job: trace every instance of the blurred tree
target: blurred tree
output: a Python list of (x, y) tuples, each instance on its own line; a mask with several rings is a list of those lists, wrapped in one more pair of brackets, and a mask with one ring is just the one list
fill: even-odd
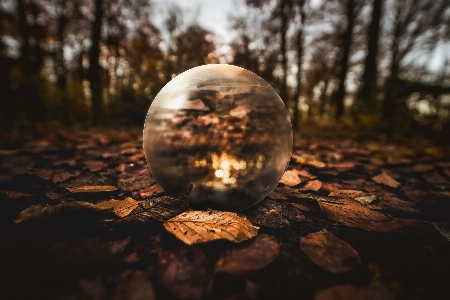
[(367, 106), (373, 106), (376, 99), (378, 67), (377, 57), (378, 51), (378, 43), (380, 31), (380, 23), (382, 11), (383, 0), (372, 0), (372, 7), (371, 22), (368, 28), (367, 49), (367, 53), (364, 65), (364, 72), (360, 84), (361, 86), (357, 101), (362, 100)]
[(165, 61), (165, 81), (168, 82), (174, 77), (176, 76), (174, 63), (173, 59), (173, 54), (175, 50), (175, 45), (171, 42), (176, 39), (174, 38), (179, 31), (183, 22), (182, 17), (182, 11), (179, 7), (175, 5), (171, 5), (168, 12), (168, 16), (165, 21), (165, 26), (169, 35), (167, 57)]
[(91, 47), (89, 51), (89, 65), (88, 78), (90, 85), (92, 104), (92, 113), (93, 123), (97, 125), (105, 123), (105, 112), (102, 91), (102, 82), (100, 73), (101, 69), (99, 63), (101, 38), (102, 20), (104, 15), (103, 0), (95, 0), (94, 11), (94, 20), (92, 24), (91, 39)]
[(339, 4), (345, 7), (344, 12), (345, 19), (346, 23), (346, 28), (342, 35), (342, 43), (340, 56), (338, 83), (338, 87), (333, 99), (336, 106), (336, 110), (335, 117), (338, 121), (343, 115), (344, 111), (344, 99), (346, 94), (345, 87), (345, 82), (349, 66), (350, 51), (351, 49), (353, 38), (353, 33), (357, 12), (355, 11), (357, 7), (356, 0), (339, 0)]
[(175, 73), (178, 74), (194, 67), (209, 63), (213, 63), (217, 61), (217, 57), (215, 55), (216, 46), (213, 40), (213, 36), (211, 32), (201, 27), (197, 24), (192, 24), (185, 30), (176, 36), (174, 42), (174, 48), (169, 53), (170, 56), (174, 63), (175, 69)]
[(303, 47), (304, 39), (304, 32), (306, 16), (305, 9), (305, 0), (298, 0), (297, 3), (297, 8), (296, 6), (299, 22), (297, 33), (296, 41), (297, 59), (297, 83), (295, 91), (293, 107), (293, 118), (292, 123), (294, 132), (298, 133), (300, 130), (300, 116), (299, 103), (302, 92), (302, 73), (303, 59), (304, 45)]
[(288, 35), (288, 31), (290, 27), (290, 24), (294, 16), (294, 12), (293, 8), (294, 2), (290, 0), (278, 0), (274, 1), (268, 0), (246, 0), (246, 3), (250, 6), (261, 9), (266, 6), (269, 6), (271, 10), (269, 24), (265, 24), (266, 28), (267, 29), (272, 32), (272, 39), (271, 43), (273, 43), (273, 38), (276, 37), (279, 39), (279, 50), (278, 54), (281, 58), (280, 60), (281, 68), (279, 84), (278, 86), (281, 97), (287, 108), (290, 108), (290, 100), (288, 88), (288, 51), (289, 47), (287, 42), (289, 38)]
[(42, 47), (42, 41), (45, 35), (44, 31), (45, 18), (42, 10), (35, 1), (18, 0), (17, 5), (18, 20), (20, 39), (20, 52), (19, 63), (20, 69), (16, 70), (16, 74), (10, 76), (17, 76), (14, 80), (21, 82), (18, 93), (18, 99), (11, 100), (20, 102), (20, 108), (24, 113), (24, 117), (31, 121), (44, 121), (46, 116), (44, 103), (42, 96), (40, 71), (42, 67), (44, 59), (44, 51)]
[(423, 51), (429, 51), (435, 48), (441, 38), (447, 41), (450, 39), (449, 35), (445, 33), (445, 27), (449, 28), (450, 20), (450, 2), (447, 0), (437, 0), (433, 1), (423, 0), (398, 0), (391, 3), (389, 10), (393, 12), (390, 24), (390, 44), (389, 46), (391, 55), (390, 62), (390, 74), (385, 83), (384, 89), (383, 110), (382, 116), (386, 123), (388, 128), (392, 129), (392, 125), (395, 121), (402, 122), (400, 116), (405, 116), (405, 99), (398, 90), (402, 90), (401, 85), (403, 81), (399, 77), (406, 66), (405, 61), (408, 55), (413, 52), (420, 53)]

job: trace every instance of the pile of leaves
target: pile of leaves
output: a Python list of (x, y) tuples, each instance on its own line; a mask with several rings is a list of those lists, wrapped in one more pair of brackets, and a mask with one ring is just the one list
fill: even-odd
[(449, 218), (450, 184), (450, 150), (424, 144), (418, 146), (344, 140), (325, 141), (312, 139), (297, 141), (288, 169), (277, 188), (257, 205), (236, 213), (210, 210), (202, 211), (189, 209), (189, 189), (178, 195), (166, 195), (149, 173), (142, 148), (142, 139), (137, 132), (58, 132), (47, 139), (28, 142), (24, 148), (16, 150), (0, 150), (0, 235), (1, 299), (300, 299), (447, 299), (450, 294)]

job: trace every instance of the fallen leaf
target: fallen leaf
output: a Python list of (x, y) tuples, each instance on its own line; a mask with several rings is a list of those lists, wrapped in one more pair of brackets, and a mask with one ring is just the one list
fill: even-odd
[(286, 200), (289, 198), (283, 193), (275, 190), (271, 192), (268, 196), (270, 199), (277, 200)]
[(333, 273), (347, 272), (355, 269), (362, 263), (358, 252), (352, 247), (325, 229), (318, 232), (311, 233), (306, 236), (301, 238), (300, 243), (300, 247), (305, 254), (317, 265), (326, 271)]
[(411, 216), (420, 216), (420, 211), (416, 209), (414, 203), (402, 200), (397, 197), (393, 196), (381, 196), (375, 207), (370, 205), (370, 209), (377, 209), (386, 211), (393, 214), (410, 217)]
[(414, 226), (421, 221), (405, 219), (392, 219), (380, 212), (372, 210), (357, 201), (349, 199), (342, 199), (338, 202), (328, 201), (318, 201), (318, 202), (323, 213), (330, 219), (349, 227), (354, 227), (369, 231), (382, 232), (392, 232), (408, 226)]
[(76, 165), (76, 159), (60, 159), (62, 160), (58, 160), (53, 163), (53, 166), (58, 166), (66, 164), (67, 165), (71, 167), (77, 166)]
[(53, 178), (53, 176), (54, 170), (46, 169), (36, 169), (32, 171), (29, 173), (37, 176), (45, 180), (49, 180)]
[(434, 173), (427, 173), (422, 175), (426, 180), (432, 184), (436, 185), (449, 183), (449, 181), (448, 181), (437, 172), (432, 172)]
[(91, 186), (71, 187), (66, 187), (67, 190), (72, 193), (83, 193), (102, 192), (109, 192), (117, 190), (117, 187), (113, 186), (105, 185), (97, 185), (95, 186)]
[(81, 171), (79, 170), (73, 170), (69, 171), (63, 170), (58, 170), (54, 172), (52, 178), (54, 183), (59, 183), (64, 181), (72, 177), (75, 177), (80, 175)]
[(314, 180), (307, 182), (307, 184), (301, 189), (303, 190), (307, 190), (318, 191), (322, 186), (322, 182), (318, 180)]
[(347, 171), (352, 169), (355, 168), (355, 164), (354, 164), (350, 162), (342, 162), (338, 163), (328, 163), (328, 167), (331, 168), (335, 169), (341, 172)]
[(305, 170), (297, 170), (297, 175), (298, 173), (299, 177), (304, 177), (308, 179), (314, 179), (317, 177), (313, 175), (312, 174)]
[(399, 298), (393, 292), (383, 287), (370, 287), (366, 288), (356, 287), (352, 285), (348, 284), (346, 285), (338, 285), (334, 286), (321, 290), (315, 294), (314, 300), (340, 300), (344, 299), (361, 300), (393, 300)]
[(289, 223), (282, 215), (282, 205), (275, 201), (269, 200), (265, 200), (246, 210), (245, 213), (248, 220), (253, 223), (258, 225), (267, 227), (272, 228), (282, 228), (289, 225)]
[(124, 217), (130, 214), (132, 210), (138, 206), (138, 202), (135, 200), (129, 197), (126, 198), (122, 200), (120, 200), (111, 199), (111, 200), (101, 202), (96, 204), (96, 206), (101, 208), (104, 209), (112, 208), (114, 213), (118, 216), (120, 217)]
[(417, 173), (422, 173), (426, 172), (431, 171), (434, 169), (434, 165), (428, 164), (417, 164), (412, 167), (412, 171), (416, 172)]
[(274, 261), (278, 256), (280, 252), (280, 245), (275, 237), (267, 234), (262, 234), (255, 236), (257, 237), (241, 247), (234, 248), (221, 255), (216, 262), (215, 269), (215, 273), (223, 272), (231, 274), (244, 276), (264, 268)]
[(160, 185), (156, 183), (152, 185), (144, 188), (138, 191), (139, 196), (144, 199), (146, 198), (150, 198), (154, 196), (160, 195), (160, 194), (164, 193), (164, 192), (160, 186)]
[(84, 169), (87, 169), (92, 172), (96, 172), (101, 170), (106, 167), (106, 164), (104, 162), (96, 160), (92, 161), (87, 161), (83, 162), (84, 166)]
[(19, 213), (14, 223), (27, 223), (40, 222), (63, 223), (83, 224), (86, 223), (99, 222), (104, 219), (113, 219), (117, 217), (112, 211), (101, 209), (93, 204), (79, 201), (80, 202), (65, 202), (52, 206), (33, 205)]
[[(0, 177), (0, 182), (4, 182), (9, 180), (13, 177), (9, 175), (5, 175), (1, 174)], [(49, 179), (52, 177), (48, 178)]]
[[(132, 167), (126, 167), (123, 171), (123, 173), (119, 174), (118, 179), (118, 188), (123, 191), (133, 191), (140, 190), (151, 185), (156, 182), (154, 178), (150, 175), (148, 168), (139, 166)], [(118, 168), (120, 173), (121, 169)]]
[(383, 172), (373, 177), (371, 179), (377, 183), (382, 184), (389, 186), (393, 188), (396, 188), (400, 186), (400, 183), (398, 182), (386, 173), (383, 170)]
[(150, 281), (147, 273), (140, 270), (127, 270), (118, 274), (115, 273), (108, 276), (101, 274), (92, 279), (83, 279), (79, 281), (80, 293), (79, 299), (101, 300), (105, 299), (105, 295), (108, 295), (107, 299), (116, 300), (124, 299), (143, 300), (156, 300), (156, 293), (154, 292), (152, 282)]
[(114, 222), (118, 224), (136, 223), (148, 223), (155, 219), (161, 221), (166, 221), (188, 210), (189, 209), (188, 196), (192, 188), (190, 185), (186, 192), (171, 196), (161, 196), (156, 198), (140, 201), (138, 206), (127, 216)]
[(0, 190), (7, 198), (13, 199), (17, 199), (23, 197), (27, 197), (31, 196), (31, 194), (20, 192), (12, 191)]
[(292, 157), (298, 164), (302, 164), (312, 166), (318, 168), (325, 168), (326, 166), (326, 164), (318, 160), (315, 156), (307, 154), (295, 155), (295, 153)]
[(345, 197), (347, 196), (363, 204), (369, 204), (376, 200), (376, 196), (375, 195), (366, 193), (362, 191), (356, 190), (338, 190), (330, 193), (328, 196), (333, 197)]
[(301, 179), (298, 177), (297, 172), (296, 170), (287, 170), (284, 174), (280, 181), (280, 183), (281, 183), (287, 186), (295, 186), (301, 183)]
[(176, 251), (166, 252), (159, 252), (158, 259), (155, 269), (155, 277), (160, 286), (179, 299), (203, 299), (208, 290), (208, 283), (210, 282), (211, 274), (207, 267), (207, 258), (203, 252), (197, 248), (193, 247), (182, 247)]
[(110, 240), (97, 237), (89, 237), (84, 236), (60, 241), (55, 244), (47, 251), (45, 261), (49, 265), (54, 265), (62, 269), (72, 270), (70, 272), (80, 271), (98, 266), (105, 262), (115, 255), (123, 251), (131, 241), (131, 237), (114, 240)]
[(208, 242), (216, 240), (228, 240), (235, 243), (238, 243), (256, 236), (259, 227), (255, 226), (245, 218), (239, 216), (235, 213), (229, 212), (224, 212), (212, 210), (206, 211), (191, 211), (185, 212), (165, 222), (164, 226), (166, 230), (188, 245)]

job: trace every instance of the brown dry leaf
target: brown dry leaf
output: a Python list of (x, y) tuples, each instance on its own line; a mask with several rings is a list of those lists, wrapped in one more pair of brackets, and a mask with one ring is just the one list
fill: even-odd
[(320, 230), (322, 231), (308, 234), (307, 236), (301, 238), (300, 243), (300, 247), (305, 254), (317, 265), (321, 268), (329, 272), (334, 273), (347, 272), (355, 269), (362, 263), (358, 252), (352, 247), (325, 229)]
[(207, 211), (191, 211), (185, 212), (165, 222), (163, 227), (179, 239), (188, 245), (208, 242), (216, 240), (228, 240), (235, 243), (238, 243), (256, 236), (258, 232), (259, 227), (255, 226), (245, 218), (239, 216), (235, 213), (209, 210)]
[(311, 207), (310, 207), (307, 205), (303, 203), (291, 203), (290, 201), (290, 204), (299, 209), (303, 211), (311, 211)]
[(371, 179), (377, 183), (386, 185), (391, 187), (396, 188), (400, 186), (400, 183), (398, 182), (386, 173), (383, 170), (383, 172), (373, 177)]
[(106, 167), (106, 164), (104, 162), (100, 161), (86, 161), (82, 164), (84, 164), (84, 169), (87, 169), (92, 172), (96, 172), (101, 170)]
[(101, 220), (108, 219), (115, 219), (117, 217), (112, 211), (100, 208), (89, 202), (77, 201), (71, 202), (63, 202), (56, 205), (50, 206), (33, 205), (20, 212), (15, 221), (15, 223), (30, 223), (41, 222), (69, 224), (77, 224), (100, 223)]
[(283, 217), (282, 212), (282, 204), (275, 201), (269, 200), (265, 200), (261, 202), (245, 211), (248, 220), (254, 224), (271, 228), (282, 228), (286, 226), (289, 226), (289, 222)]
[(130, 168), (126, 169), (123, 173), (118, 176), (118, 188), (123, 191), (135, 191), (140, 190), (149, 186), (156, 182), (154, 178), (150, 174), (149, 170), (145, 167), (143, 168), (137, 167), (136, 169)]
[(308, 181), (307, 183), (303, 188), (302, 190), (307, 190), (318, 191), (322, 186), (322, 182), (318, 180)]
[(280, 183), (284, 184), (284, 185), (293, 187), (301, 183), (301, 179), (298, 177), (298, 173), (297, 170), (287, 170), (284, 174), (280, 181)]
[(32, 171), (29, 173), (37, 176), (45, 180), (49, 180), (53, 178), (53, 176), (54, 170), (46, 169), (36, 169)]
[(185, 247), (185, 246), (175, 251), (163, 252), (158, 252), (158, 260), (154, 270), (155, 274), (155, 278), (158, 282), (160, 286), (178, 299), (203, 299), (208, 290), (208, 285), (211, 279), (211, 273), (208, 267), (208, 259), (202, 251), (195, 247)]
[(428, 164), (419, 164), (421, 163), (417, 164), (412, 167), (412, 171), (416, 172), (417, 173), (422, 173), (432, 171), (434, 169), (434, 165)]
[(216, 262), (215, 269), (215, 273), (223, 272), (231, 274), (244, 276), (264, 268), (274, 261), (278, 256), (280, 252), (280, 245), (275, 237), (267, 234), (261, 234), (244, 246), (232, 249), (221, 256)]
[(323, 213), (330, 219), (349, 227), (354, 227), (369, 231), (382, 232), (390, 232), (398, 230), (404, 227), (417, 225), (420, 221), (405, 219), (391, 219), (382, 213), (377, 211), (373, 211), (357, 201), (348, 199), (340, 199), (340, 203), (328, 201), (318, 201), (318, 202)]
[(268, 196), (270, 199), (277, 200), (286, 200), (289, 198), (283, 193), (275, 190), (271, 192)]
[(138, 206), (138, 202), (135, 200), (129, 197), (126, 198), (122, 200), (120, 200), (111, 199), (111, 200), (99, 202), (95, 205), (101, 208), (104, 209), (112, 208), (114, 213), (118, 216), (120, 217), (124, 217), (128, 215)]
[(0, 192), (4, 194), (7, 198), (13, 199), (17, 199), (23, 197), (27, 197), (31, 196), (31, 194), (20, 192), (14, 191), (0, 190)]
[(395, 293), (383, 287), (370, 287), (366, 288), (358, 287), (348, 284), (344, 285), (338, 285), (329, 287), (325, 289), (321, 290), (315, 294), (314, 300), (341, 300), (345, 299), (360, 300), (393, 300), (398, 298)]
[(117, 187), (108, 185), (97, 185), (95, 186), (91, 186), (71, 187), (66, 187), (67, 190), (72, 193), (78, 193), (97, 192), (107, 192), (116, 191), (117, 189)]
[(59, 183), (64, 181), (72, 177), (76, 177), (80, 175), (81, 171), (79, 170), (73, 170), (69, 171), (63, 170), (58, 170), (53, 173), (53, 177), (52, 178), (54, 183)]
[(376, 196), (375, 195), (366, 193), (362, 191), (356, 190), (336, 190), (338, 191), (333, 191), (327, 196), (334, 197), (343, 197), (347, 196), (352, 198), (353, 199), (358, 201), (363, 204), (369, 204), (376, 200)]
[(142, 300), (156, 300), (156, 293), (154, 292), (152, 282), (151, 282), (147, 273), (140, 270), (132, 270), (130, 269), (118, 274), (116, 272), (107, 275), (102, 273), (94, 277), (90, 277), (79, 280), (80, 295), (76, 299), (104, 300), (106, 294), (108, 299), (115, 300), (125, 299)]
[(317, 177), (313, 175), (312, 174), (305, 170), (297, 170), (297, 174), (301, 177), (305, 177), (309, 179), (314, 179)]
[[(0, 174), (0, 182), (4, 182), (10, 180), (12, 177), (13, 176)], [(52, 177), (48, 178), (49, 179)]]
[(341, 172), (347, 171), (353, 169), (355, 166), (355, 164), (350, 162), (341, 162), (337, 163), (328, 163), (328, 167), (336, 169)]
[(160, 186), (160, 185), (156, 183), (148, 187), (146, 187), (138, 191), (140, 198), (150, 198), (154, 196), (160, 195), (160, 194), (164, 193), (164, 192)]
[(429, 173), (421, 175), (426, 179), (426, 180), (432, 184), (436, 185), (449, 183), (448, 181), (437, 172), (432, 172), (434, 173)]
[(80, 271), (93, 266), (101, 265), (115, 255), (124, 251), (125, 249), (131, 241), (131, 236), (115, 240), (96, 237), (90, 237), (82, 236), (71, 239), (65, 239), (57, 242), (47, 251), (45, 259), (46, 263), (53, 265), (66, 270), (71, 270), (71, 272)]
[(296, 154), (292, 155), (292, 158), (299, 164), (309, 165), (318, 168), (325, 168), (326, 166), (326, 164), (320, 161), (315, 157), (312, 155), (307, 154), (295, 155)]

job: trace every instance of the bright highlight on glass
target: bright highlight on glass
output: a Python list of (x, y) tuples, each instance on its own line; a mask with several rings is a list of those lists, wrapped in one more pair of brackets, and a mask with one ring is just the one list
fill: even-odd
[(292, 129), (286, 108), (275, 90), (261, 78), (248, 70), (234, 66), (221, 64), (200, 66), (189, 70), (177, 76), (166, 85), (155, 98), (148, 112), (144, 128), (144, 150), (151, 173), (167, 194), (173, 194), (185, 191), (191, 183), (193, 188), (189, 196), (190, 206), (200, 208), (209, 208), (236, 211), (253, 205), (260, 201), (276, 187), (284, 172), (292, 152)]

